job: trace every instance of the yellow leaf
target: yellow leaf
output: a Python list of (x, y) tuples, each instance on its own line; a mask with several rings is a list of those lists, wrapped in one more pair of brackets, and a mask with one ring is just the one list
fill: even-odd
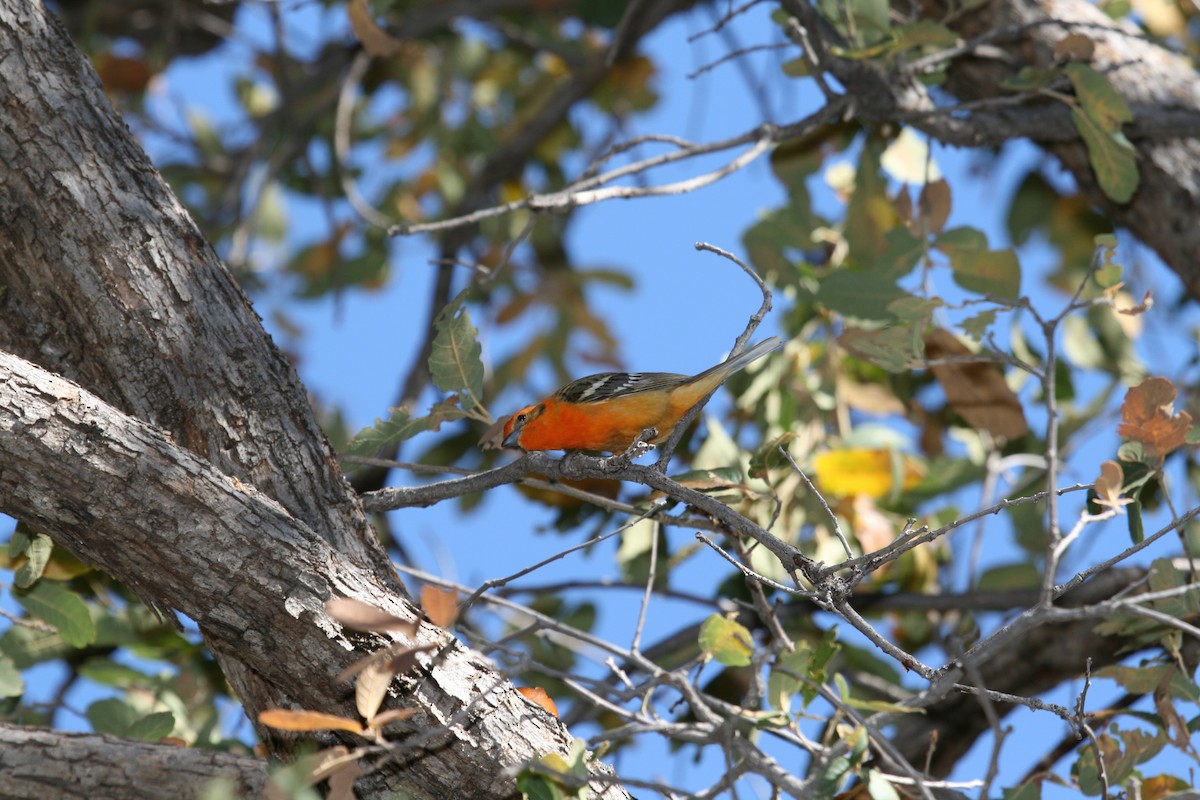
[(1181, 36), (1186, 33), (1187, 23), (1186, 19), (1176, 3), (1171, 0), (1132, 0), (1132, 5), (1145, 26), (1154, 36), (1159, 37)]
[(894, 459), (900, 458), (903, 469), (902, 489), (909, 489), (921, 480), (923, 471), (918, 462), (911, 457), (885, 449), (849, 448), (824, 452), (814, 457), (812, 464), (818, 484), (823, 494), (834, 497), (848, 497), (862, 494), (875, 499), (886, 497), (893, 492), (895, 467)]
[(753, 651), (753, 637), (747, 628), (734, 620), (728, 619), (718, 614), (713, 614), (702, 623), (699, 633), (699, 645), (706, 654), (725, 666), (746, 666), (750, 664)]

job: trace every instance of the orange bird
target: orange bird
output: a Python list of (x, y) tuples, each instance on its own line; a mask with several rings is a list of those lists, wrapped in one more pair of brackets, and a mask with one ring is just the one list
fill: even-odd
[(511, 416), (503, 426), (503, 445), (527, 450), (574, 450), (624, 452), (645, 429), (653, 428), (658, 432), (648, 442), (655, 444), (665, 441), (684, 414), (736, 372), (784, 344), (780, 337), (771, 337), (735, 356), (694, 376), (666, 373), (601, 373), (576, 380), (539, 403), (523, 408)]

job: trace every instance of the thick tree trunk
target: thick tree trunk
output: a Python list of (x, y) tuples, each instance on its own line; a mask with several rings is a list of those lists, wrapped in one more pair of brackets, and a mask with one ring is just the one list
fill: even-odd
[[(294, 370), (264, 332), (248, 301), (107, 102), (95, 73), (42, 6), (0, 2), (0, 285), (0, 348), (20, 356), (0, 355), (0, 510), (25, 520), (80, 556), (125, 582), (154, 608), (179, 611), (196, 620), (251, 718), (270, 705), (355, 715), (351, 691), (333, 676), (384, 640), (346, 634), (323, 613), (322, 602), (334, 596), (354, 597), (403, 615), (417, 617), (319, 429)], [(522, 763), (552, 750), (565, 754), (570, 739), (560, 724), (526, 702), (486, 661), (427, 624), (416, 636), (418, 643), (451, 643), (416, 676), (401, 676), (398, 693), (423, 711), (396, 735), (397, 755), (359, 785), (360, 797), (401, 788), (408, 797), (501, 797), (513, 793), (513, 773)], [(260, 729), (273, 748), (286, 749), (286, 741)]]
[(189, 800), (214, 781), (221, 780), (241, 797), (261, 797), (267, 780), (266, 764), (260, 760), (214, 751), (135, 742), (104, 735), (56, 732), (35, 728), (0, 725), (0, 773), (3, 777), (2, 795), (9, 800), (65, 800), (70, 797), (91, 800)]

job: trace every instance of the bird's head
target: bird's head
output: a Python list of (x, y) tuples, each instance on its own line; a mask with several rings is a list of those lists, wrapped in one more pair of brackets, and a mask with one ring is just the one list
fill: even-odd
[(526, 425), (532, 420), (536, 419), (544, 410), (544, 404), (535, 404), (521, 409), (510, 416), (504, 425), (503, 432), (502, 447), (521, 447), (520, 441), (521, 435)]

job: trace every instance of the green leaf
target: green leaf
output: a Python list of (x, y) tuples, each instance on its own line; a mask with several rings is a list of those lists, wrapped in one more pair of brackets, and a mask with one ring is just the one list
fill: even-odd
[(1037, 779), (1032, 779), (1016, 787), (1003, 790), (1002, 800), (1041, 800), (1042, 793), (1041, 788), (1041, 781)]
[(891, 302), (911, 296), (892, 281), (877, 274), (859, 270), (841, 269), (832, 272), (822, 279), (816, 298), (827, 308), (852, 320), (891, 321), (895, 316), (886, 308)]
[(1136, 694), (1150, 694), (1156, 689), (1162, 680), (1173, 667), (1165, 664), (1152, 664), (1133, 667), (1114, 665), (1103, 667), (1095, 673), (1096, 677), (1113, 679), (1127, 691)]
[(867, 789), (872, 800), (900, 800), (900, 796), (892, 784), (877, 770), (868, 770), (867, 777)]
[(80, 666), (78, 671), (80, 676), (101, 685), (123, 688), (147, 685), (152, 680), (144, 673), (131, 667), (115, 662), (108, 658), (91, 658)]
[(393, 443), (407, 440), (418, 433), (439, 430), (442, 423), (463, 418), (466, 412), (457, 407), (457, 396), (453, 396), (433, 406), (428, 416), (412, 418), (406, 408), (393, 409), (388, 419), (377, 419), (373, 425), (358, 432), (345, 448), (345, 454), (368, 457), (373, 456), (385, 446)]
[(885, 245), (883, 251), (872, 264), (873, 270), (886, 278), (897, 279), (909, 274), (925, 252), (926, 246), (924, 240), (915, 236), (905, 226), (898, 226), (885, 233), (884, 238)]
[(806, 77), (811, 74), (811, 66), (807, 56), (801, 56), (785, 61), (781, 66), (783, 73), (790, 77)]
[(40, 581), (27, 590), (14, 592), (14, 597), (36, 618), (54, 627), (67, 643), (78, 648), (92, 643), (95, 638), (95, 627), (87, 606), (79, 596), (51, 582)]
[(967, 227), (958, 227), (944, 230), (936, 239), (934, 244), (936, 248), (949, 255), (959, 252), (983, 252), (989, 249), (988, 242), (985, 234), (978, 229)]
[(10, 537), (8, 545), (8, 554), (9, 558), (15, 558), (23, 554), (35, 535), (23, 523), (18, 523)]
[(1125, 101), (1103, 74), (1084, 63), (1075, 61), (1066, 65), (1065, 70), (1074, 87), (1077, 97), (1085, 112), (1107, 133), (1119, 132), (1121, 124), (1133, 121), (1133, 116)]
[(157, 741), (170, 734), (174, 727), (174, 716), (169, 712), (155, 712), (144, 715), (119, 698), (108, 698), (94, 702), (87, 708), (86, 715), (96, 732), (144, 741)]
[(443, 392), (463, 392), (462, 409), (469, 411), (481, 402), (484, 370), (481, 358), (481, 347), (478, 341), (478, 334), (463, 303), (462, 294), (448, 305), (435, 320), (436, 336), (433, 342), (428, 364), (434, 383)]
[(907, 324), (889, 326), (881, 330), (866, 330), (848, 326), (838, 340), (840, 344), (857, 356), (889, 372), (900, 374), (909, 371), (923, 352), (923, 342), (915, 341), (912, 335), (914, 328)]
[(169, 735), (175, 727), (175, 721), (174, 716), (170, 711), (150, 713), (137, 720), (126, 735), (129, 738), (140, 741), (153, 742), (158, 741)]
[(977, 589), (984, 591), (994, 591), (1032, 589), (1039, 587), (1041, 580), (1037, 565), (1027, 561), (994, 567), (984, 572), (980, 577)]
[(988, 330), (995, 320), (998, 311), (994, 309), (981, 312), (963, 321), (960, 325), (961, 330), (968, 336), (977, 341), (982, 341)]
[(527, 769), (519, 774), (516, 782), (517, 788), (524, 800), (562, 800), (567, 797), (562, 788), (549, 777)]
[(33, 585), (41, 576), (52, 554), (53, 548), (53, 541), (44, 534), (38, 533), (29, 542), (24, 551), (27, 560), (14, 574), (14, 585), (20, 589), (26, 589)]
[(1145, 538), (1144, 520), (1142, 514), (1143, 506), (1140, 500), (1135, 500), (1124, 508), (1127, 523), (1127, 528), (1130, 535), (1131, 543), (1135, 545), (1140, 544)]
[(943, 24), (927, 19), (923, 19), (911, 24), (897, 26), (894, 30), (895, 40), (895, 49), (900, 51), (927, 46), (938, 48), (946, 48), (955, 44), (958, 40), (958, 35)]
[(0, 697), (8, 698), (21, 696), (25, 690), (23, 678), (14, 661), (6, 656), (0, 656)]
[(736, 621), (728, 619), (718, 614), (713, 614), (702, 623), (699, 633), (698, 641), (703, 652), (725, 666), (746, 666), (750, 664), (754, 648), (753, 639), (748, 629)]
[(1001, 86), (1007, 90), (1017, 92), (1030, 92), (1047, 87), (1055, 80), (1059, 78), (1060, 74), (1057, 69), (1026, 66), (1021, 68), (1017, 74), (1003, 80)]
[(980, 252), (960, 251), (950, 255), (950, 259), (953, 276), (956, 283), (966, 290), (1007, 299), (1015, 299), (1019, 296), (1021, 277), (1019, 263), (1014, 252), (1006, 249)]
[(1123, 137), (1119, 139), (1105, 130), (1092, 116), (1072, 107), (1071, 112), (1072, 120), (1084, 141), (1100, 188), (1114, 201), (1120, 203), (1128, 202), (1138, 186), (1139, 174), (1134, 150)]
[(428, 430), (427, 418), (412, 418), (406, 408), (392, 409), (391, 415), (386, 419), (377, 419), (373, 425), (357, 433), (346, 447), (346, 454), (367, 457), (373, 456), (384, 446), (394, 442), (404, 441), (416, 434)]
[(792, 696), (805, 684), (797, 676), (806, 676), (813, 653), (806, 642), (799, 641), (795, 650), (781, 653), (777, 656), (768, 678), (768, 702), (771, 708), (787, 712), (790, 708)]
[(821, 776), (816, 793), (816, 797), (825, 800), (835, 795), (853, 766), (849, 758), (840, 756), (830, 762)]

